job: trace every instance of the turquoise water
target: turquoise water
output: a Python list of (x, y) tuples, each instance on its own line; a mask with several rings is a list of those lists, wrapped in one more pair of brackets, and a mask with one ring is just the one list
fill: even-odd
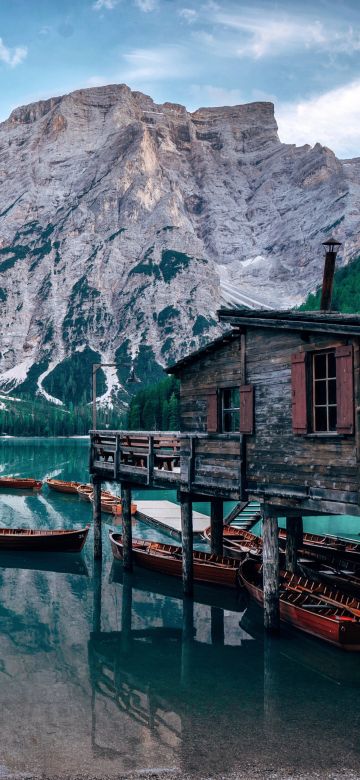
[[(110, 777), (149, 770), (209, 777), (243, 772), (246, 777), (279, 770), (284, 778), (294, 771), (306, 773), (315, 769), (323, 778), (338, 770), (357, 772), (360, 763), (359, 726), (360, 655), (348, 655), (295, 632), (284, 631), (279, 641), (264, 640), (261, 611), (240, 594), (198, 585), (193, 602), (182, 599), (180, 582), (138, 570), (124, 578), (121, 565), (113, 564), (104, 524), (103, 564), (93, 567), (91, 534), (81, 556), (32, 556), (9, 554), (0, 555), (0, 704), (1, 708), (0, 777)], [(0, 439), (0, 473), (87, 481), (87, 440), (48, 440)], [(45, 489), (39, 494), (0, 493), (0, 524), (4, 526), (45, 527), (80, 527), (91, 520), (90, 505), (73, 496), (62, 496)], [(359, 519), (322, 519), (322, 530), (358, 535)], [(137, 524), (135, 534), (160, 538), (153, 529)], [(160, 493), (139, 491), (135, 496), (153, 498)], [(170, 490), (160, 497), (175, 498)]]

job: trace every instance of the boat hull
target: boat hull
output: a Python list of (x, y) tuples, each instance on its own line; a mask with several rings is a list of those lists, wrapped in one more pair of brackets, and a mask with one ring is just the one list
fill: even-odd
[(37, 491), (41, 490), (42, 486), (42, 481), (29, 478), (1, 477), (0, 480), (0, 489), (5, 489), (34, 490)]
[[(299, 606), (288, 603), (280, 597), (279, 606), (281, 621), (291, 624), (295, 628), (347, 651), (360, 651), (360, 622), (350, 619), (342, 618), (337, 620), (330, 617), (317, 614)], [(249, 594), (262, 608), (264, 601), (262, 588), (249, 580), (244, 571), (247, 567), (243, 565), (240, 569), (240, 577), (245, 587)]]
[[(136, 546), (136, 540), (133, 541), (133, 560), (135, 564), (150, 570), (181, 578), (182, 576), (182, 557), (181, 548), (170, 545), (164, 545), (162, 547), (173, 550), (168, 554), (162, 554), (159, 549), (151, 551), (151, 542), (142, 549)], [(225, 566), (219, 566), (213, 563), (207, 563), (206, 560), (197, 560), (195, 552), (193, 563), (193, 573), (195, 581), (216, 585), (235, 588), (237, 585), (237, 573), (238, 569), (234, 561), (231, 560), (231, 565)], [(123, 548), (120, 534), (110, 534), (110, 538), (112, 550), (115, 559), (122, 561), (123, 557)]]
[(89, 525), (85, 528), (68, 531), (57, 530), (53, 531), (30, 531), (27, 529), (0, 529), (0, 551), (52, 552), (54, 553), (73, 552), (80, 552), (85, 544), (89, 529)]
[(78, 482), (73, 482), (75, 481), (67, 482), (58, 480), (54, 480), (48, 479), (50, 480), (46, 480), (46, 483), (51, 490), (58, 492), (70, 494), (78, 494), (78, 488), (81, 484)]

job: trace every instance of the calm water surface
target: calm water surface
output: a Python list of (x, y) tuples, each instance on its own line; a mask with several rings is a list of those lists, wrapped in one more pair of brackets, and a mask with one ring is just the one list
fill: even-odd
[[(1, 712), (0, 777), (21, 777), (25, 775), (110, 777), (146, 770), (172, 770), (207, 777), (245, 770), (251, 779), (253, 770), (309, 772), (315, 768), (325, 778), (338, 769), (358, 770), (360, 763), (359, 727), (360, 655), (348, 655), (295, 632), (285, 631), (277, 642), (264, 641), (261, 611), (240, 594), (198, 585), (193, 602), (183, 601), (179, 582), (138, 570), (124, 577), (121, 566), (112, 562), (105, 524), (103, 565), (93, 568), (91, 535), (81, 556), (33, 556), (5, 554), (0, 555), (0, 704)], [(0, 439), (0, 473), (87, 481), (88, 442), (83, 440)], [(0, 525), (31, 527), (79, 527), (90, 521), (91, 506), (75, 497), (52, 493), (45, 487), (39, 495), (0, 492)], [(358, 536), (360, 520), (353, 518), (306, 519), (305, 528)], [(174, 492), (137, 492), (134, 498), (175, 498)], [(138, 523), (134, 533), (146, 537), (167, 538)]]

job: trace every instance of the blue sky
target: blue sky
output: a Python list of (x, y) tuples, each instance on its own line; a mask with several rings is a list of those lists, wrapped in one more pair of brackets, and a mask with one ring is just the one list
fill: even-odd
[(331, 147), (341, 157), (360, 156), (360, 0), (278, 0), (246, 1), (240, 0), (93, 0), (0, 0), (0, 120), (4, 120), (15, 106), (80, 88), (118, 82), (149, 94), (158, 102), (169, 101), (182, 103), (190, 110), (207, 105), (224, 105), (262, 100), (274, 101), (281, 140), (299, 144), (320, 142)]

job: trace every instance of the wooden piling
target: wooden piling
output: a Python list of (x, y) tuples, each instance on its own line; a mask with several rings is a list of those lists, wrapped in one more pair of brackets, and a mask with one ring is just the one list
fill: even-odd
[(278, 633), (280, 620), (279, 615), (279, 556), (278, 523), (277, 518), (265, 510), (263, 516), (263, 580), (264, 602), (264, 626), (269, 633)]
[(123, 567), (125, 571), (132, 571), (132, 532), (131, 509), (131, 487), (126, 483), (121, 483), (122, 518), (123, 555)]
[(288, 516), (286, 519), (286, 529), (287, 533), (286, 538), (286, 569), (292, 573), (296, 573), (297, 569), (298, 549), (302, 546), (303, 536), (303, 524), (301, 516)]
[(93, 476), (93, 517), (94, 539), (94, 559), (101, 559), (102, 555), (102, 528), (101, 505), (101, 480)]
[(181, 518), (182, 548), (182, 562), (183, 590), (185, 595), (192, 595), (193, 591), (193, 530), (192, 507), (192, 501), (190, 495), (181, 491), (180, 496)]
[(101, 613), (102, 591), (102, 559), (94, 559), (93, 580), (93, 632), (97, 633), (101, 631)]
[(223, 555), (223, 501), (219, 498), (211, 498), (211, 552), (221, 556)]

